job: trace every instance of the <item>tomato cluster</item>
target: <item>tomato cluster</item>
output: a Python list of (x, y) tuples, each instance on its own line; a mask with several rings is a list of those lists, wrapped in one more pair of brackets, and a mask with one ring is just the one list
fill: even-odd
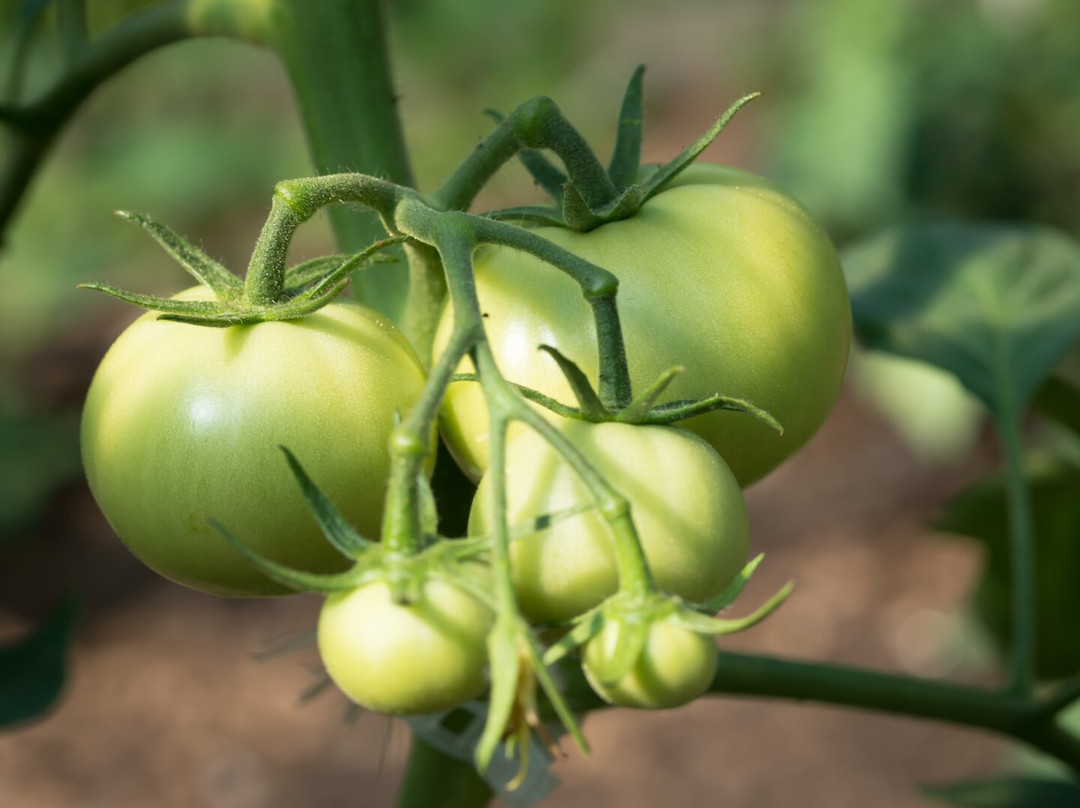
[[(509, 529), (508, 574), (521, 616), (537, 627), (590, 629), (579, 637), (581, 669), (598, 696), (614, 704), (655, 709), (682, 705), (706, 691), (718, 667), (715, 641), (692, 610), (708, 611), (736, 583), (749, 555), (749, 525), (741, 488), (769, 472), (808, 440), (834, 404), (845, 367), (851, 328), (846, 292), (835, 253), (826, 236), (800, 206), (760, 178), (720, 166), (692, 165), (629, 217), (582, 233), (542, 226), (534, 232), (619, 277), (618, 301), (631, 384), (645, 386), (676, 364), (686, 368), (655, 405), (725, 394), (769, 411), (785, 427), (782, 436), (743, 412), (712, 411), (677, 427), (629, 422), (592, 422), (544, 412), (544, 418), (630, 509), (638, 561), (629, 561), (613, 537), (612, 519), (551, 437), (516, 423), (505, 450), (505, 514), (494, 505), (488, 412), (476, 381), (451, 382), (441, 412), (442, 435), (467, 474), (480, 481), (468, 525), (472, 542), (489, 541), (504, 515)], [(406, 339), (385, 319), (356, 303), (336, 302), (297, 319), (203, 328), (143, 315), (114, 343), (93, 380), (83, 419), (83, 456), (92, 492), (118, 535), (150, 567), (180, 583), (221, 595), (270, 595), (289, 591), (286, 567), (333, 583), (319, 619), (318, 645), (329, 676), (360, 706), (391, 714), (439, 712), (482, 695), (488, 685), (488, 649), (498, 603), (491, 586), (499, 568), (469, 579), (455, 565), (482, 567), (491, 544), (463, 561), (422, 561), (450, 540), (421, 537), (413, 564), (392, 546), (347, 558), (321, 534), (328, 524), (347, 523), (369, 541), (382, 535), (396, 423), (415, 406), (425, 383), (422, 367)], [(475, 280), (490, 347), (505, 379), (567, 405), (570, 386), (545, 344), (578, 363), (594, 386), (598, 378), (596, 332), (579, 288), (550, 267), (505, 246), (487, 246), (475, 256)], [(277, 447), (286, 445), (308, 472), (303, 495)], [(343, 510), (334, 516), (311, 514), (311, 488)], [(448, 306), (436, 338), (436, 359), (449, 341), (455, 312)], [(630, 597), (625, 577), (627, 563), (639, 563), (642, 592)], [(180, 299), (205, 301), (210, 293), (193, 289)]]

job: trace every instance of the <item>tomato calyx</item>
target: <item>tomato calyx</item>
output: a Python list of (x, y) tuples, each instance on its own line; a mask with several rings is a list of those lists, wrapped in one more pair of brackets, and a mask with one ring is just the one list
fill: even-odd
[(690, 631), (716, 635), (737, 633), (752, 627), (775, 611), (793, 591), (794, 585), (790, 581), (760, 607), (745, 618), (727, 619), (710, 616), (730, 606), (738, 597), (764, 558), (764, 554), (759, 554), (747, 564), (735, 579), (717, 596), (705, 602), (691, 603), (677, 596), (657, 591), (638, 592), (620, 591), (599, 605), (571, 621), (569, 631), (544, 654), (544, 663), (553, 664), (598, 634), (606, 622), (614, 622), (626, 627), (625, 635), (620, 639), (615, 656), (619, 661), (611, 673), (615, 678), (626, 671), (620, 666), (633, 664), (639, 651), (642, 633), (652, 622), (669, 620)]
[[(538, 348), (552, 357), (564, 375), (578, 403), (577, 407), (567, 405), (532, 388), (522, 385), (513, 385), (524, 397), (561, 417), (596, 423), (612, 422), (646, 425), (670, 425), (695, 416), (718, 410), (724, 410), (746, 414), (760, 421), (781, 435), (785, 432), (782, 424), (767, 411), (744, 399), (726, 396), (720, 393), (696, 399), (684, 399), (657, 404), (662, 394), (676, 377), (686, 369), (680, 365), (665, 370), (655, 381), (626, 403), (605, 403), (597, 393), (587, 376), (578, 365), (552, 346), (542, 345)], [(455, 374), (452, 381), (479, 381), (477, 374)]]
[[(578, 232), (586, 232), (604, 224), (632, 217), (646, 201), (661, 191), (673, 179), (693, 162), (719, 134), (741, 108), (760, 94), (752, 93), (737, 99), (699, 139), (669, 162), (642, 176), (640, 160), (643, 122), (643, 102), (642, 83), (644, 67), (638, 66), (624, 94), (617, 130), (615, 149), (602, 184), (589, 174), (567, 176), (536, 149), (524, 149), (519, 154), (519, 159), (537, 182), (551, 197), (553, 205), (520, 206), (493, 211), (485, 214), (491, 218), (511, 220), (523, 224), (559, 226)], [(495, 112), (488, 111), (500, 123), (506, 121)]]
[[(346, 288), (352, 271), (371, 263), (397, 260), (382, 251), (405, 240), (402, 236), (380, 240), (355, 254), (322, 256), (287, 268), (268, 301), (256, 302), (252, 289), (234, 273), (166, 226), (147, 216), (126, 211), (117, 211), (118, 216), (139, 226), (164, 248), (167, 253), (201, 284), (213, 291), (214, 300), (182, 300), (129, 292), (107, 284), (93, 282), (80, 284), (79, 288), (100, 291), (130, 304), (161, 313), (161, 319), (199, 325), (219, 327), (298, 319), (313, 313), (334, 300)], [(254, 259), (248, 275), (253, 278), (265, 269)]]

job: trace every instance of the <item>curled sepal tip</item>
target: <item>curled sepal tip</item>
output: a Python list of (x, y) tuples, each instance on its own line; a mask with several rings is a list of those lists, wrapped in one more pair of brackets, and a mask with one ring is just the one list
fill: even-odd
[(673, 179), (694, 161), (712, 142), (744, 106), (761, 95), (760, 91), (745, 95), (735, 101), (699, 139), (668, 163), (663, 165), (648, 177), (642, 189), (645, 201), (658, 193)]
[(643, 422), (658, 425), (672, 424), (699, 415), (719, 410), (736, 412), (751, 416), (781, 435), (785, 434), (783, 426), (771, 413), (746, 400), (717, 394), (696, 400), (683, 400), (666, 403), (653, 408)]
[(715, 614), (733, 603), (741, 593), (749, 580), (765, 557), (763, 552), (747, 563), (737, 576), (723, 591), (714, 597), (704, 602), (693, 604), (695, 608), (701, 611)]
[(699, 633), (720, 635), (740, 632), (750, 628), (769, 616), (784, 602), (794, 589), (794, 582), (788, 582), (762, 606), (746, 617), (735, 619), (728, 619), (712, 617), (686, 609), (680, 609), (674, 619), (682, 626)]
[(209, 518), (208, 523), (221, 534), (237, 552), (242, 555), (260, 572), (273, 580), (297, 591), (318, 592), (326, 595), (336, 591), (352, 589), (359, 585), (362, 571), (355, 567), (343, 573), (327, 575), (299, 571), (268, 559), (252, 550), (238, 540), (219, 522)]

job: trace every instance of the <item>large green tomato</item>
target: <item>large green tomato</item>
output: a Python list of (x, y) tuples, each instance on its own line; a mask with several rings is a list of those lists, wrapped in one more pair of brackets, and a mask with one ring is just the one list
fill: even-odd
[[(750, 525), (739, 485), (719, 455), (693, 433), (670, 427), (561, 421), (560, 430), (628, 502), (648, 564), (660, 588), (691, 601), (702, 601), (717, 595), (732, 581), (747, 561)], [(619, 588), (612, 533), (600, 513), (594, 508), (513, 540), (510, 550), (514, 584), (522, 613), (535, 623), (567, 620), (597, 605)], [(507, 445), (507, 515), (510, 526), (527, 523), (539, 516), (593, 502), (593, 496), (565, 461), (535, 431), (521, 430)], [(495, 523), (490, 499), (491, 478), (486, 476), (480, 484), (471, 513), (469, 531), (472, 535), (490, 533)]]
[[(102, 361), (89, 390), (82, 421), (82, 455), (91, 491), (116, 533), (143, 562), (166, 577), (195, 588), (221, 595), (271, 595), (290, 591), (259, 574), (206, 520), (217, 519), (242, 543), (270, 559), (297, 569), (324, 573), (343, 569), (347, 562), (322, 536), (279, 447), (289, 447), (316, 483), (365, 537), (378, 538), (389, 464), (388, 440), (395, 414), (409, 411), (424, 383), (422, 371), (406, 339), (376, 312), (350, 302), (336, 302), (300, 320), (218, 328), (163, 321), (153, 312), (140, 317), (117, 339)], [(208, 299), (200, 288), (183, 294), (189, 299)]]
[[(720, 394), (746, 399), (772, 413), (786, 429), (782, 436), (744, 414), (716, 411), (685, 422), (722, 454), (743, 487), (759, 479), (806, 443), (824, 421), (838, 396), (848, 357), (852, 323), (847, 292), (836, 253), (826, 234), (800, 205), (761, 178), (723, 166), (697, 164), (688, 168), (633, 216), (584, 233), (551, 227), (537, 228), (539, 235), (615, 273), (620, 281), (618, 300), (632, 381), (639, 390), (672, 365), (687, 368), (667, 389), (662, 402)], [(484, 247), (476, 255), (476, 283), (487, 330), (498, 365), (507, 379), (573, 404), (572, 392), (551, 356), (537, 350), (542, 343), (553, 346), (580, 365), (595, 383), (597, 376), (597, 348), (592, 314), (577, 285), (561, 272), (528, 255), (501, 247)], [(450, 447), (465, 470), (476, 479), (488, 467), (488, 424), (478, 384), (460, 381), (449, 388), (442, 426)], [(441, 322), (438, 346), (445, 345), (453, 320), (449, 311)]]
[(404, 605), (393, 602), (389, 585), (378, 581), (351, 591), (330, 595), (321, 610), (318, 626), (318, 647), (328, 675), (349, 698), (367, 709), (390, 714), (421, 714), (446, 710), (479, 696), (488, 686), (486, 639), (494, 618), (491, 610), (470, 594), (451, 584), (431, 579), (423, 585), (419, 601)]
[(621, 625), (619, 621), (607, 621), (598, 635), (589, 640), (582, 648), (582, 668), (592, 689), (607, 702), (619, 706), (646, 709), (667, 709), (685, 705), (703, 694), (712, 682), (717, 669), (718, 652), (714, 637), (696, 633), (667, 620), (658, 620), (649, 626), (646, 642), (640, 657), (627, 673), (614, 682), (601, 681), (599, 674), (615, 653)]

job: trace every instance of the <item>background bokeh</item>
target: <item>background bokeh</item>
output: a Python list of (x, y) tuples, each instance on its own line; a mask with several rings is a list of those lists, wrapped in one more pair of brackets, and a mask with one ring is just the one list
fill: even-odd
[[(288, 82), (273, 55), (229, 41), (193, 41), (156, 51), (94, 94), (62, 136), (23, 202), (0, 250), (0, 641), (13, 637), (45, 618), (68, 591), (79, 591), (82, 605), (66, 698), (42, 722), (0, 735), (0, 806), (324, 806), (389, 804), (407, 748), (404, 728), (374, 715), (343, 723), (344, 700), (333, 692), (300, 704), (299, 697), (316, 678), (304, 652), (261, 663), (252, 658), (266, 640), (309, 628), (319, 603), (305, 596), (270, 602), (227, 602), (181, 589), (146, 572), (113, 537), (79, 479), (77, 414), (96, 361), (134, 312), (74, 286), (95, 279), (146, 292), (169, 292), (187, 284), (181, 271), (140, 232), (110, 215), (118, 207), (143, 211), (169, 224), (234, 269), (245, 265), (276, 180), (311, 172)], [(733, 99), (753, 89), (762, 91), (703, 157), (762, 173), (806, 203), (842, 247), (893, 221), (934, 216), (1046, 222), (1076, 236), (1080, 229), (1080, 7), (1074, 0), (621, 0), (522, 2), (499, 0), (400, 0), (390, 4), (396, 83), (420, 189), (432, 190), (491, 127), (485, 108), (505, 111), (536, 93), (551, 95), (606, 159), (622, 90), (636, 64), (646, 64), (646, 160), (666, 160), (694, 139)], [(798, 593), (775, 618), (731, 643), (739, 648), (854, 663), (923, 675), (995, 682), (995, 655), (965, 606), (982, 564), (976, 544), (925, 529), (951, 493), (996, 464), (996, 451), (980, 430), (980, 411), (945, 381), (934, 380), (899, 413), (876, 407), (894, 374), (859, 358), (855, 383), (808, 451), (748, 492), (755, 540), (769, 560), (745, 598), (753, 603), (791, 577)], [(589, 719), (592, 758), (572, 752), (554, 768), (565, 784), (552, 805), (778, 805), (917, 806), (919, 785), (991, 771), (1008, 757), (1004, 745), (971, 733), (814, 707), (716, 700), (667, 714), (607, 713)], [(538, 193), (521, 167), (509, 166), (482, 196), (481, 206), (533, 202)], [(329, 227), (320, 217), (301, 230), (293, 251), (298, 258), (333, 251)], [(29, 85), (42, 86), (56, 66), (47, 30), (36, 42)], [(0, 78), (11, 52), (18, 2), (0, 0)], [(141, 3), (90, 1), (91, 22), (99, 31)]]

